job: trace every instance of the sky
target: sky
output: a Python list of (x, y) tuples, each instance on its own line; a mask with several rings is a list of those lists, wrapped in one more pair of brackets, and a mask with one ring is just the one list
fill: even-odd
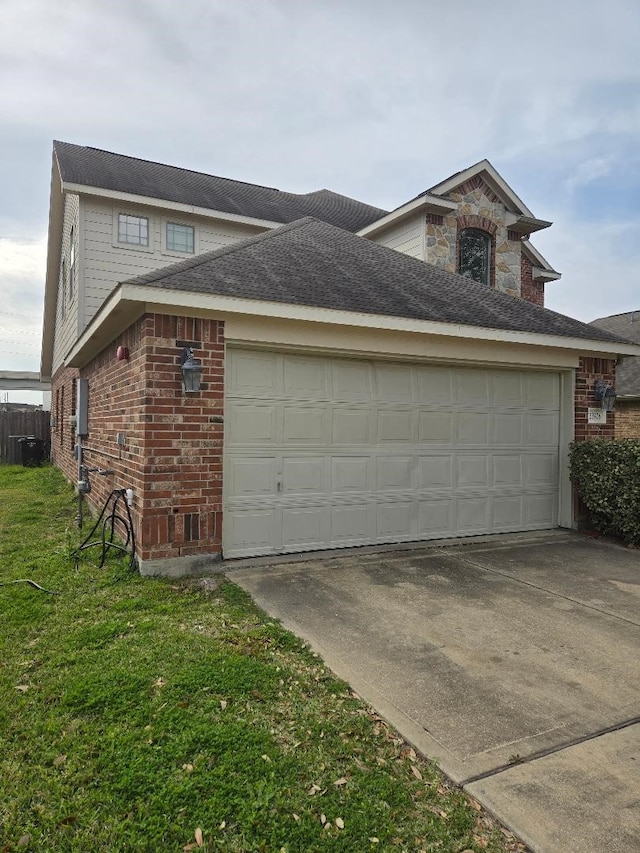
[[(635, 0), (539, 0), (534, 4), (479, 0), (305, 0), (165, 0), (0, 0), (0, 370), (39, 370), (52, 142), (53, 138), (300, 193), (326, 188), (390, 210), (454, 173), (486, 157), (538, 218), (554, 221), (552, 228), (534, 235), (531, 241), (563, 278), (547, 285), (546, 306), (584, 321), (640, 308), (640, 4)], [(41, 402), (36, 392), (0, 392), (0, 400)]]

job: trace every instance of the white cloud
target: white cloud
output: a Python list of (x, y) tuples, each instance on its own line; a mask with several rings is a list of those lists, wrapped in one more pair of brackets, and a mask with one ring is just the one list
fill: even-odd
[[(26, 241), (46, 215), (51, 138), (60, 138), (299, 192), (326, 187), (384, 207), (394, 207), (455, 171), (487, 156), (539, 216), (556, 219), (555, 227), (533, 239), (552, 264), (564, 272), (563, 281), (548, 286), (549, 304), (585, 318), (624, 309), (633, 296), (635, 270), (640, 268), (640, 247), (631, 253), (594, 206), (590, 221), (581, 224), (570, 211), (568, 196), (589, 184), (591, 189), (625, 172), (640, 139), (640, 67), (636, 59), (640, 36), (640, 8), (636, 0), (541, 0), (531, 8), (503, 0), (482, 4), (461, 0), (399, 0), (394, 5), (375, 0), (299, 2), (295, 0), (188, 0), (177, 8), (174, 0), (64, 0), (25, 0), (4, 5), (0, 41), (0, 221), (10, 221), (14, 240), (1, 249), (0, 298), (16, 313), (41, 315), (44, 246)], [(29, 198), (25, 198), (27, 182), (37, 172)]]

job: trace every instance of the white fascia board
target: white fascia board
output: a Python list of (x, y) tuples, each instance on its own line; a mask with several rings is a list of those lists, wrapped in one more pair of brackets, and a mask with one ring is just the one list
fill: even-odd
[(63, 191), (68, 192), (101, 197), (114, 201), (119, 201), (139, 206), (146, 206), (195, 215), (200, 217), (256, 227), (262, 229), (272, 229), (280, 227), (285, 223), (255, 218), (166, 200), (129, 193), (67, 182), (63, 184)]
[(457, 205), (451, 201), (427, 195), (418, 198), (400, 207), (355, 233), (357, 236), (370, 237), (387, 228), (418, 212), (425, 210), (443, 215), (456, 209)]
[(532, 270), (532, 276), (535, 281), (542, 281), (546, 283), (560, 279), (561, 275), (560, 273), (539, 267), (533, 265)]
[(524, 234), (530, 234), (550, 227), (553, 223), (550, 221), (538, 219), (516, 214), (509, 214), (506, 218), (506, 225), (509, 230)]
[(482, 173), (486, 174), (489, 178), (488, 184), (493, 183), (497, 193), (508, 199), (520, 214), (535, 220), (534, 214), (524, 203), (500, 175), (488, 160), (484, 159), (478, 163), (462, 171), (429, 189), (430, 194), (444, 195), (466, 181)]
[(68, 355), (66, 362), (71, 366), (82, 366), (141, 315), (146, 312), (179, 313), (191, 312), (224, 315), (235, 314), (385, 330), (452, 338), (481, 340), (513, 344), (520, 344), (610, 355), (640, 355), (640, 345), (624, 344), (594, 340), (488, 328), (387, 316), (270, 302), (131, 284), (121, 284), (106, 301)]

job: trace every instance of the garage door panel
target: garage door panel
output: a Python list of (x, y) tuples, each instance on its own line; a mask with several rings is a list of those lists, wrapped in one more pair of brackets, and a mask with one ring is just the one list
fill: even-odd
[(331, 373), (333, 398), (337, 400), (344, 400), (348, 402), (361, 401), (368, 401), (372, 400), (371, 375), (371, 368), (367, 362), (357, 362), (332, 360), (331, 365)]
[(552, 493), (545, 494), (533, 494), (524, 496), (524, 521), (527, 526), (552, 526), (556, 513), (556, 496)]
[(352, 444), (357, 445), (368, 444), (371, 440), (372, 424), (369, 410), (364, 408), (359, 409), (337, 408), (332, 409), (332, 444), (337, 445), (347, 445)]
[(347, 456), (336, 456), (331, 458), (331, 492), (335, 494), (355, 492), (368, 492), (373, 491), (371, 469), (374, 461), (368, 456), (351, 457)]
[(492, 427), (492, 444), (497, 445), (511, 445), (520, 446), (523, 444), (524, 422), (524, 416), (520, 413), (509, 413), (497, 412), (493, 414)]
[(456, 483), (458, 487), (472, 487), (487, 486), (489, 483), (489, 458), (485, 455), (470, 455), (466, 456), (458, 456), (456, 460), (456, 473), (457, 471)]
[(325, 363), (322, 360), (292, 356), (285, 356), (283, 362), (283, 391), (285, 396), (301, 397), (316, 399), (328, 397), (328, 377)]
[(254, 509), (241, 510), (226, 508), (224, 518), (225, 532), (229, 541), (233, 543), (232, 553), (236, 556), (251, 555), (259, 553), (270, 553), (280, 547), (280, 539), (278, 533), (280, 526), (280, 513), (276, 508)]
[(512, 496), (494, 497), (492, 503), (492, 526), (494, 530), (517, 529), (522, 527), (523, 523), (523, 500), (521, 496), (516, 495)]
[(553, 446), (557, 446), (558, 426), (558, 415), (551, 413), (535, 413), (530, 415), (526, 418), (525, 429), (525, 444), (532, 446), (540, 445)]
[(403, 365), (399, 366), (391, 365), (376, 365), (375, 370), (376, 398), (383, 401), (411, 403), (413, 398), (412, 383), (412, 373), (410, 367)]
[(528, 454), (526, 458), (526, 483), (532, 485), (543, 485), (554, 486), (558, 478), (558, 459), (557, 454), (551, 453), (543, 454)]
[(534, 373), (524, 374), (525, 392), (527, 404), (532, 407), (540, 407), (557, 408), (559, 404), (559, 386), (556, 375), (543, 373)]
[(371, 504), (361, 504), (357, 505), (339, 506), (331, 508), (331, 544), (343, 546), (365, 544), (372, 541), (375, 533), (375, 506)]
[(393, 411), (380, 410), (377, 416), (377, 438), (380, 443), (387, 442), (391, 442), (408, 443), (412, 441), (413, 411), (409, 410), (401, 411)]
[(453, 443), (454, 439), (454, 419), (453, 414), (449, 412), (431, 411), (420, 411), (418, 414), (418, 431), (417, 440), (419, 444), (430, 442), (449, 445)]
[(489, 404), (490, 400), (489, 387), (489, 377), (486, 370), (470, 369), (461, 368), (456, 371), (455, 396), (455, 402), (464, 406), (475, 405), (484, 406)]
[(464, 411), (457, 413), (457, 438), (459, 443), (463, 445), (489, 445), (489, 436), (490, 418), (488, 413), (473, 413)]
[(229, 458), (225, 471), (226, 487), (228, 493), (238, 497), (274, 495), (276, 491), (277, 477), (277, 461), (275, 457), (251, 457), (242, 456)]
[(300, 551), (359, 544), (403, 541), (554, 527), (557, 519), (558, 489), (559, 378), (557, 374), (486, 368), (400, 364), (311, 355), (257, 353), (229, 350), (225, 421), (224, 518), (224, 552), (228, 556)]
[(518, 372), (514, 371), (510, 372), (506, 371), (494, 371), (490, 376), (490, 399), (493, 406), (500, 407), (520, 407), (526, 402), (524, 385), (522, 375)]
[(377, 532), (378, 540), (382, 542), (386, 539), (398, 541), (403, 539), (407, 540), (416, 535), (416, 528), (414, 524), (413, 502), (407, 500), (406, 502), (382, 503), (377, 504)]
[(324, 506), (308, 507), (282, 508), (282, 546), (284, 550), (303, 549), (326, 546), (330, 530), (329, 519), (329, 506)]
[(491, 460), (492, 470), (492, 484), (497, 487), (504, 486), (515, 487), (523, 485), (523, 459), (521, 454), (504, 454), (502, 455), (494, 455)]
[(453, 402), (454, 397), (453, 386), (453, 372), (451, 368), (443, 367), (414, 367), (413, 370), (415, 378), (416, 402), (436, 406), (450, 406)]
[(417, 488), (424, 489), (452, 488), (453, 484), (452, 476), (453, 466), (453, 456), (443, 454), (436, 456), (424, 456), (419, 458), (417, 466), (418, 478)]
[(291, 443), (296, 444), (326, 444), (326, 426), (329, 414), (325, 407), (297, 407), (285, 404), (283, 408), (283, 439), (285, 444)]
[(280, 391), (280, 369), (281, 357), (272, 353), (238, 351), (234, 353), (228, 380), (228, 393), (233, 395), (271, 397), (277, 396)]
[(409, 456), (396, 456), (390, 455), (376, 458), (376, 488), (381, 491), (391, 489), (411, 490), (413, 487), (413, 474), (414, 468), (413, 457)]
[(450, 498), (440, 498), (442, 499), (420, 501), (418, 508), (418, 536), (433, 538), (450, 536), (455, 529), (454, 520), (454, 500)]
[(327, 461), (325, 456), (286, 457), (282, 458), (282, 493), (288, 495), (310, 493), (328, 493)]
[(233, 408), (227, 422), (227, 429), (228, 443), (235, 445), (241, 444), (256, 447), (276, 444), (278, 436), (278, 420), (276, 407), (272, 405), (266, 405), (260, 406), (240, 403)]
[(485, 495), (481, 497), (458, 498), (456, 510), (456, 526), (459, 533), (476, 533), (482, 531), (484, 532), (490, 530), (489, 503)]

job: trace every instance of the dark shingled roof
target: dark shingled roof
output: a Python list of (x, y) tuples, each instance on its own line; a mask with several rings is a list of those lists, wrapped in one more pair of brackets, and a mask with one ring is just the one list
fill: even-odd
[[(599, 318), (593, 321), (591, 325), (615, 334), (636, 344), (640, 344), (640, 310)], [(621, 396), (627, 395), (640, 396), (640, 357), (629, 356), (624, 358), (616, 369), (616, 392)]]
[(305, 216), (312, 216), (347, 230), (355, 232), (386, 215), (386, 211), (325, 189), (305, 194), (286, 193), (274, 188), (252, 184), (126, 156), (95, 148), (54, 141), (54, 149), (63, 182), (140, 195), (273, 222), (288, 223)]
[(615, 335), (528, 302), (484, 287), (464, 277), (448, 272), (309, 217), (231, 245), (131, 279), (127, 283), (280, 303), (514, 331), (612, 342), (619, 340)]

